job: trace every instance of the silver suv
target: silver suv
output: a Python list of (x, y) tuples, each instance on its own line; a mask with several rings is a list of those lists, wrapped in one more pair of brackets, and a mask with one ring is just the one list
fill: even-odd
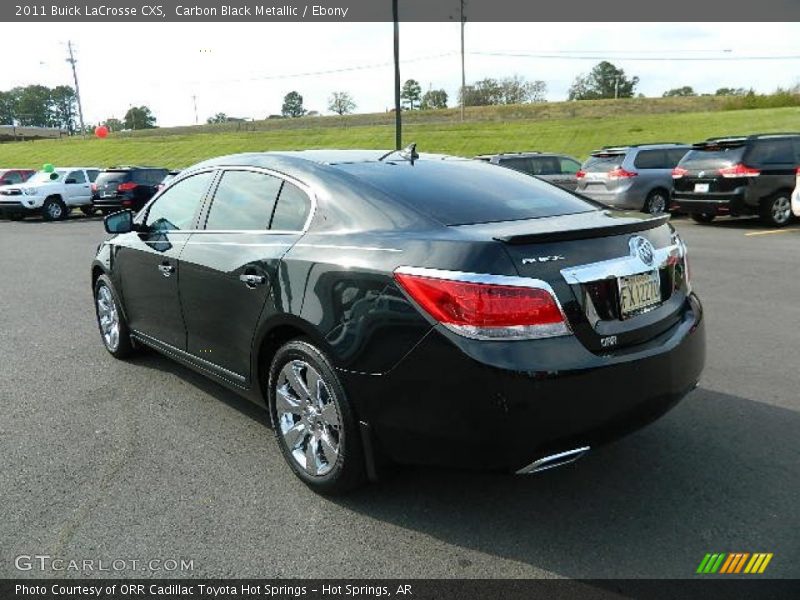
[(578, 182), (576, 191), (586, 196), (615, 208), (640, 210), (649, 213), (661, 213), (668, 209), (673, 185), (672, 170), (692, 146), (681, 143), (651, 143), (637, 145), (606, 147), (591, 154), (577, 174)]

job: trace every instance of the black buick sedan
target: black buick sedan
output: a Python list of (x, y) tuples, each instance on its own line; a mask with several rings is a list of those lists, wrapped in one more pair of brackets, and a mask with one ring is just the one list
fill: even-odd
[(407, 152), (327, 151), (243, 154), (208, 160), (184, 171), (136, 215), (127, 210), (106, 217), (106, 229), (115, 235), (102, 244), (92, 265), (93, 290), (101, 338), (111, 355), (123, 359), (141, 345), (154, 348), (266, 407), (286, 462), (307, 485), (322, 493), (344, 492), (375, 476), (385, 462), (496, 469), (530, 473), (575, 460), (591, 446), (629, 432), (659, 417), (696, 386), (706, 359), (702, 306), (691, 289), (686, 247), (665, 216), (617, 213), (525, 174), (476, 161), (415, 153), (412, 147)]

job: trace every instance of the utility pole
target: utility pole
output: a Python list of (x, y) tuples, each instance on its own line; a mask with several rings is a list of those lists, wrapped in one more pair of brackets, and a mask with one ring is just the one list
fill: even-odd
[(460, 116), (462, 123), (465, 119), (465, 18), (464, 14), (465, 0), (460, 0), (460, 16), (461, 54), (461, 71)]
[(78, 61), (74, 58), (72, 42), (68, 41), (69, 58), (65, 60), (71, 64), (72, 70), (79, 115), (79, 120), (82, 137), (85, 137), (85, 129), (82, 108), (80, 93), (75, 63)]
[(195, 124), (199, 124), (198, 116), (197, 103), (197, 97), (196, 95), (192, 95), (193, 104), (194, 108)]
[(400, 83), (399, 46), (399, 17), (398, 0), (393, 0), (392, 5), (394, 25), (394, 65), (395, 87), (395, 149), (399, 151), (402, 147), (402, 129), (401, 106)]

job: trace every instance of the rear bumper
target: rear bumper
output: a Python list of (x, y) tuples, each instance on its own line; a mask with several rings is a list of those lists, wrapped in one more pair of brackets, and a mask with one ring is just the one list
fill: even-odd
[(103, 198), (93, 197), (92, 204), (95, 208), (103, 210), (120, 210), (124, 208), (136, 209), (141, 208), (137, 205), (141, 204), (136, 199), (124, 196), (115, 196)]
[(690, 214), (700, 213), (718, 215), (726, 215), (751, 214), (758, 205), (757, 201), (753, 207), (748, 201), (746, 190), (740, 189), (734, 192), (716, 193), (673, 192), (671, 208)]
[[(664, 414), (696, 386), (705, 363), (705, 335), (701, 304), (691, 295), (681, 322), (655, 339), (612, 356), (599, 356), (589, 352), (572, 336), (527, 342), (481, 342), (486, 360), (475, 360), (435, 329), (387, 375), (340, 374), (362, 420), (370, 424), (377, 446), (396, 462), (487, 469), (519, 470), (542, 456), (578, 447), (595, 445), (634, 431)], [(528, 363), (524, 368), (503, 367), (498, 364), (522, 358)]]
[(616, 191), (599, 191), (589, 188), (584, 190), (576, 190), (580, 193), (594, 200), (618, 209), (637, 210), (641, 210), (644, 205), (644, 197), (639, 193), (627, 188)]

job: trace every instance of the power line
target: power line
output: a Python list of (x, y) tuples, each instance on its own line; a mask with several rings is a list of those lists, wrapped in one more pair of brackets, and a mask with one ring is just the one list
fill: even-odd
[(639, 61), (692, 61), (696, 62), (709, 61), (727, 62), (771, 60), (800, 60), (800, 55), (771, 55), (749, 56), (727, 56), (705, 57), (679, 56), (615, 56), (599, 54), (595, 55), (564, 55), (549, 53), (524, 53), (502, 52), (485, 52), (473, 51), (468, 54), (479, 56), (513, 58), (527, 58), (569, 60), (597, 60), (603, 58), (610, 60)]

